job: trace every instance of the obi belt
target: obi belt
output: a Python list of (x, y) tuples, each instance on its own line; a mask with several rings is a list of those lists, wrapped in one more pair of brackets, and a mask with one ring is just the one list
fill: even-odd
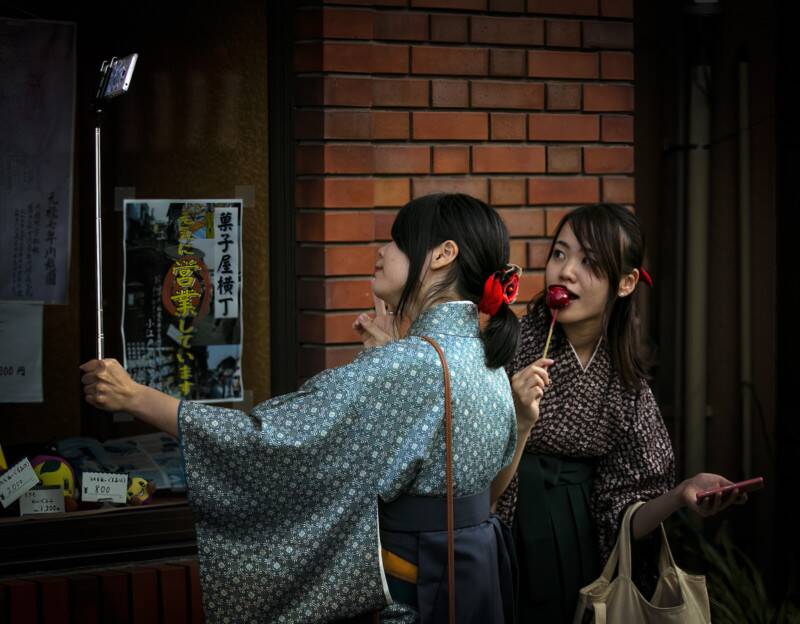
[[(392, 600), (417, 608), (421, 624), (448, 622), (447, 522), (446, 499), (442, 498), (403, 495), (390, 503), (379, 503), (380, 533), (384, 569)], [(454, 525), (456, 621), (460, 624), (509, 624), (515, 622), (517, 573), (516, 557), (510, 530), (490, 510), (490, 493), (488, 489), (478, 494), (454, 499)]]

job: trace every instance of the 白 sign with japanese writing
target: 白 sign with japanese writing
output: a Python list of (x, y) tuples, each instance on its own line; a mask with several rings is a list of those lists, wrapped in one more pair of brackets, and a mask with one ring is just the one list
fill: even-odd
[(241, 299), (242, 291), (241, 268), (241, 200), (137, 200), (125, 200), (125, 270), (123, 330), (125, 367), (135, 380), (179, 398), (210, 402), (241, 401), (243, 396), (241, 369), (242, 337)]

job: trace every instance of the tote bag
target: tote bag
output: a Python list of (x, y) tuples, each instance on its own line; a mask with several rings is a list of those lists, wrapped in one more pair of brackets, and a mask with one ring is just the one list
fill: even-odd
[(659, 577), (655, 591), (650, 601), (644, 598), (631, 578), (631, 536), (630, 525), (634, 512), (645, 503), (639, 502), (630, 506), (625, 512), (616, 544), (600, 577), (590, 584), (581, 589), (573, 624), (580, 624), (587, 610), (593, 613), (593, 623), (598, 624), (709, 624), (711, 620), (709, 602), (704, 576), (687, 574), (677, 566), (671, 552), (663, 524), (660, 528), (662, 542), (658, 561)]

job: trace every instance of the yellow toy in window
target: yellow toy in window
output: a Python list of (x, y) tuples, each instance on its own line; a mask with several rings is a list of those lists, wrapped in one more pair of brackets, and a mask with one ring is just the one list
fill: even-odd
[(8, 469), (7, 461), (6, 460), (3, 452), (2, 445), (0, 445), (0, 471), (4, 471)]
[(75, 497), (76, 493), (76, 482), (74, 472), (69, 463), (64, 459), (60, 457), (52, 455), (38, 455), (30, 460), (31, 465), (42, 485), (47, 486), (60, 486), (64, 494), (66, 511), (74, 511), (78, 505)]
[(148, 481), (142, 477), (134, 476), (129, 478), (127, 494), (127, 500), (128, 504), (133, 506), (144, 505), (152, 502), (152, 498), (156, 488), (155, 483)]

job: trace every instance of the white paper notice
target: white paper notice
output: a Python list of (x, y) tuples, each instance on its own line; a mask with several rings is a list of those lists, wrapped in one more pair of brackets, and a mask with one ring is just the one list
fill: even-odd
[(82, 481), (81, 500), (98, 502), (101, 501), (108, 501), (116, 503), (127, 503), (128, 474), (120, 474), (85, 472), (82, 475)]
[(39, 304), (17, 303), (0, 303), (0, 379), (0, 403), (31, 403), (43, 401), (42, 382), (43, 305)]
[(0, 503), (5, 507), (7, 507), (40, 482), (32, 468), (29, 459), (25, 458), (0, 475)]
[(27, 515), (53, 513), (63, 513), (65, 509), (64, 493), (60, 486), (50, 487), (34, 488), (25, 493), (20, 500), (20, 515)]

